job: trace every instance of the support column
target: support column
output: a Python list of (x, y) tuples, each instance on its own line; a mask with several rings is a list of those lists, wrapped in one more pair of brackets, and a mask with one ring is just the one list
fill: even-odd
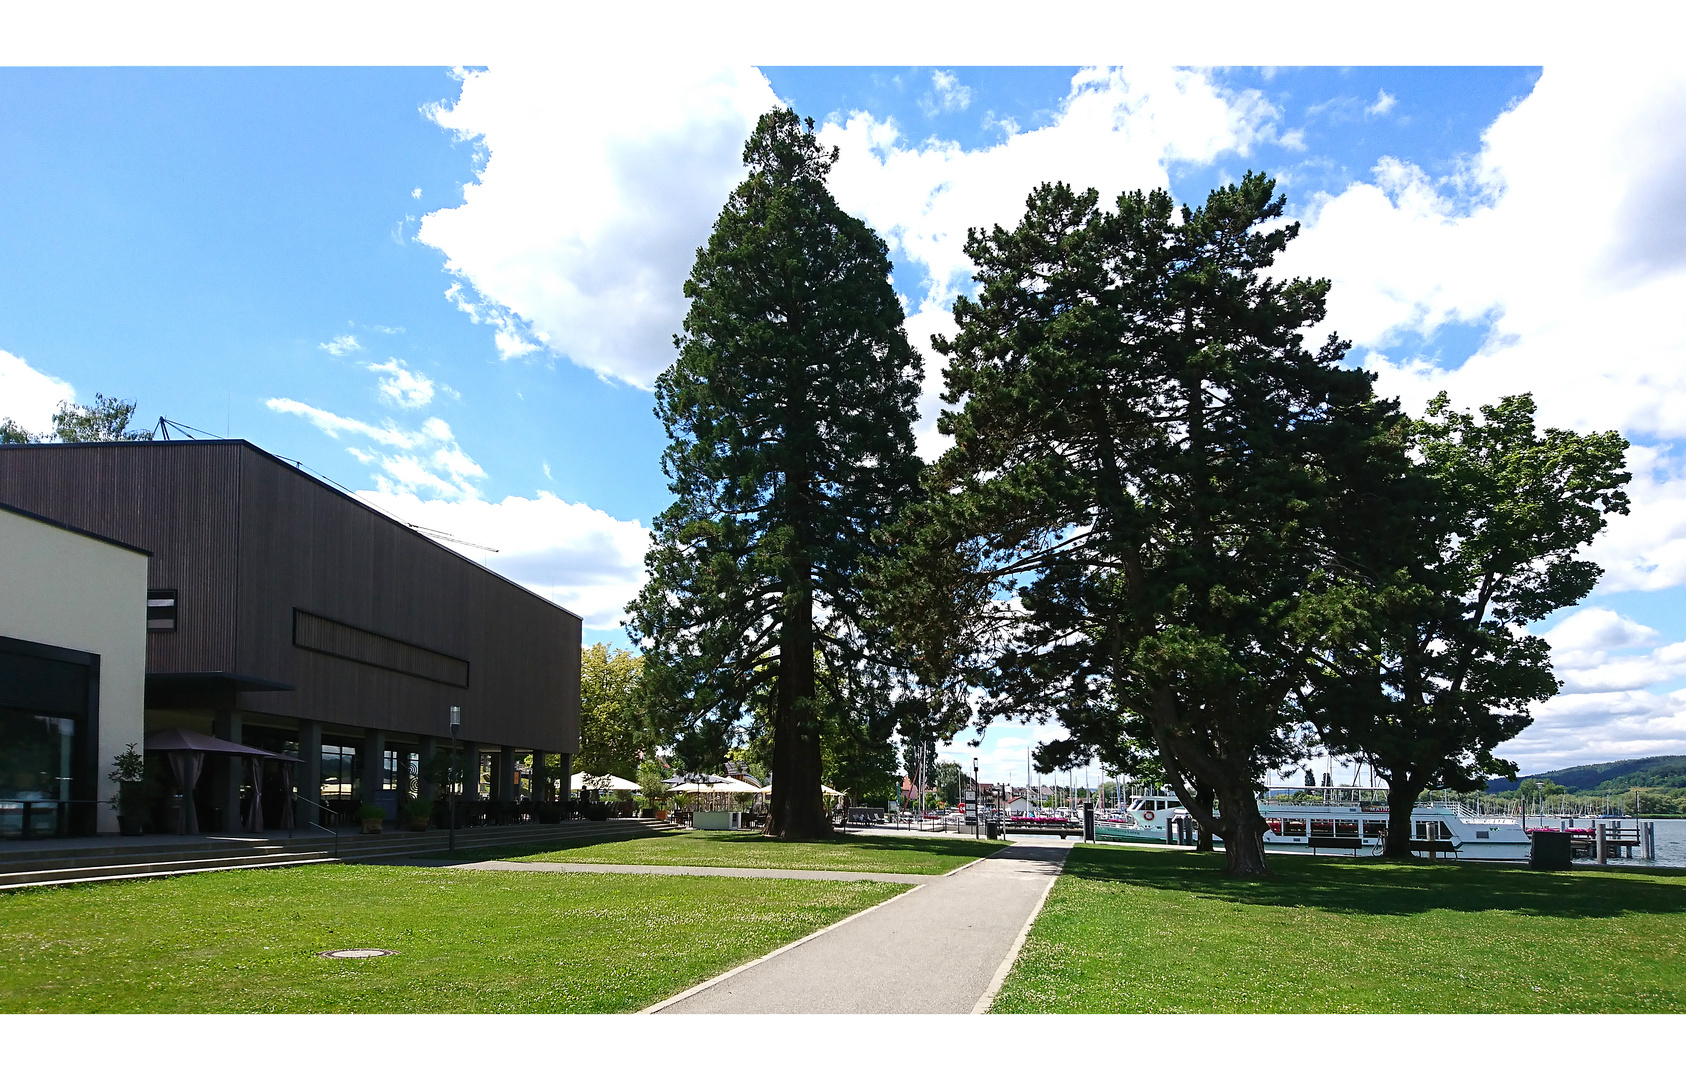
[(437, 751), (439, 740), (432, 736), (420, 736), (418, 740), (419, 763), (421, 771), (418, 788), (419, 797), (423, 802), (431, 805), (440, 793), (435, 790), (436, 786), (427, 779), (427, 772), (429, 765)]
[[(216, 828), (229, 832), (239, 832), (243, 827), (240, 812), (240, 792), (245, 760), (228, 754), (213, 755), (208, 763), (211, 767), (213, 812)], [(231, 742), (240, 743), (242, 731), (241, 712), (232, 708), (218, 708), (213, 717), (213, 736)]]
[(506, 803), (514, 801), (515, 748), (508, 746), (501, 746), (494, 755), (492, 797), (495, 801)]
[[(360, 774), (360, 801), (364, 804), (387, 805), (383, 790), (384, 755), (386, 747), (384, 733), (381, 729), (366, 728), (364, 733)], [(396, 808), (388, 806), (389, 811)]]
[(302, 829), (322, 822), (317, 804), (321, 798), (321, 725), (319, 721), (301, 720), (299, 724), (299, 763), (295, 768), (295, 787), (301, 800), (295, 803), (296, 825)]
[(560, 791), (560, 798), (565, 801), (572, 797), (570, 783), (571, 776), (573, 771), (573, 755), (562, 752), (559, 756), (559, 767), (560, 777), (558, 786)]

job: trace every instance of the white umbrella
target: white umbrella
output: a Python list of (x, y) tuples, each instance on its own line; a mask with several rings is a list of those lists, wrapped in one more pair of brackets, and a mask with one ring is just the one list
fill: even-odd
[[(822, 783), (821, 789), (823, 795), (839, 796), (843, 793)], [(771, 783), (763, 787), (752, 789), (763, 794), (771, 794), (773, 788)]]
[(628, 792), (642, 790), (638, 783), (610, 774), (595, 776), (583, 773), (573, 774), (570, 778), (570, 789)]
[(700, 793), (759, 793), (762, 789), (733, 778), (726, 778), (719, 781), (705, 783), (693, 781), (672, 786), (669, 790), (675, 792)]

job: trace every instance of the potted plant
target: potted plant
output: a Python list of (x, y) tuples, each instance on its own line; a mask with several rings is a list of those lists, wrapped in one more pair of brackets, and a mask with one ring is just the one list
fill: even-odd
[(113, 801), (113, 809), (117, 813), (121, 834), (127, 836), (142, 836), (146, 801), (144, 789), (145, 762), (135, 743), (128, 743), (126, 750), (114, 756), (108, 779), (118, 786), (118, 792)]
[(410, 798), (401, 803), (399, 809), (399, 819), (407, 830), (419, 832), (428, 830), (433, 814), (433, 806), (419, 798)]
[(362, 833), (367, 834), (379, 834), (383, 832), (386, 810), (377, 804), (370, 802), (362, 804), (357, 813), (362, 825)]

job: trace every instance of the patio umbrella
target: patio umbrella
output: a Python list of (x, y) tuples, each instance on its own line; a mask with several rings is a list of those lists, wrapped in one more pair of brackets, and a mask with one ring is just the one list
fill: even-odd
[[(299, 759), (244, 745), (178, 727), (149, 732), (145, 736), (145, 752), (165, 754), (178, 788), (183, 794), (183, 833), (190, 835), (200, 832), (193, 792), (202, 770), (204, 754), (209, 753), (244, 756), (256, 760), (271, 758), (292, 762)], [(254, 769), (254, 808), (250, 820), (261, 830), (261, 808), (257, 804), (261, 797), (261, 774)]]
[(634, 792), (641, 790), (641, 786), (637, 783), (612, 774), (606, 774), (601, 776), (590, 776), (585, 778), (580, 786), (586, 789), (605, 791)]

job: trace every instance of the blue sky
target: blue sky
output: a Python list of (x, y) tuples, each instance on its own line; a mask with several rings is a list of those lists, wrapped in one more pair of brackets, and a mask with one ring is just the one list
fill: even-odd
[[(393, 514), (484, 546), (462, 550), (587, 616), (589, 639), (625, 644), (617, 610), (637, 585), (645, 527), (667, 501), (649, 383), (669, 358), (685, 270), (740, 169), (736, 153), (756, 113), (787, 100), (844, 150), (833, 183), (841, 202), (887, 237), (916, 345), (944, 328), (947, 301), (967, 284), (963, 228), (1010, 220), (1036, 179), (1118, 188), (1165, 185), (1186, 202), (1252, 168), (1275, 174), (1305, 232), (1285, 270), (1332, 277), (1331, 326), (1356, 341), (1352, 356), (1412, 407), (1443, 387), (1462, 405), (1534, 389), (1547, 422), (1583, 429), (1619, 427), (1637, 444), (1635, 514), (1595, 552), (1610, 573), (1581, 611), (1549, 622), (1567, 690), (1512, 749), (1528, 768), (1686, 749), (1686, 470), (1676, 446), (1686, 421), (1680, 330), (1656, 312), (1683, 308), (1682, 263), (1661, 240), (1681, 232), (1678, 193), (1686, 165), (1679, 80), (1643, 74), (1596, 79), (1548, 68), (1343, 68), (1098, 71), (1073, 68), (749, 68), (663, 73), (592, 110), (589, 74), (496, 64), (492, 68), (0, 69), (0, 290), (0, 412), (40, 428), (60, 395), (134, 397), (147, 424), (159, 416), (248, 439), (359, 490)], [(986, 769), (1022, 770), (1023, 732), (1006, 729), (985, 740)], [(1584, 218), (1573, 236), (1546, 244), (1573, 191)], [(920, 445), (935, 453), (933, 364)]]

